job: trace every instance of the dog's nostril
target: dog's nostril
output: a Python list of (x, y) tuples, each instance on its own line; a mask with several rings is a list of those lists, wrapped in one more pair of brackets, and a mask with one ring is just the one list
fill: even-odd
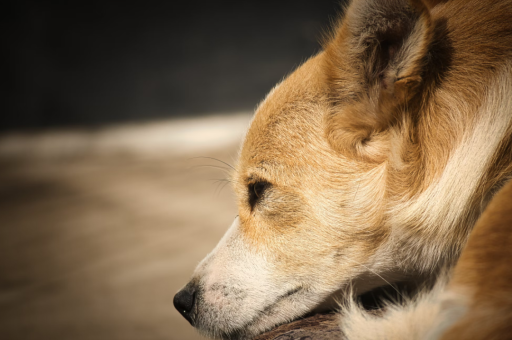
[(173, 303), (175, 307), (180, 313), (184, 318), (192, 324), (192, 320), (190, 316), (190, 312), (191, 312), (194, 305), (195, 299), (195, 291), (185, 288), (180, 291), (174, 296)]

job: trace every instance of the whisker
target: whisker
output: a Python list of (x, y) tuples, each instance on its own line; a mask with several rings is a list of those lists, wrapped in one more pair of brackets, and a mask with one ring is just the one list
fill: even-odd
[(189, 159), (209, 159), (217, 161), (227, 166), (231, 169), (235, 171), (236, 173), (236, 169), (233, 166), (228, 163), (213, 157), (201, 156), (197, 156), (199, 157), (194, 157)]
[(233, 182), (232, 181), (227, 179), (212, 179), (214, 182), (211, 184), (216, 184), (216, 186), (213, 194), (214, 198), (217, 198), (225, 187), (229, 184)]
[(231, 183), (234, 182), (230, 179), (226, 178), (210, 178), (212, 179), (208, 179), (206, 180), (215, 181), (227, 182)]
[(229, 168), (224, 167), (220, 166), (212, 165), (196, 165), (192, 167), (189, 169), (204, 168), (211, 168), (218, 169), (224, 171), (229, 174), (230, 174), (232, 170)]
[(225, 181), (222, 185), (222, 186), (219, 191), (219, 196), (220, 194), (225, 187), (230, 183), (232, 182), (229, 181)]
[(217, 196), (216, 195), (217, 199), (220, 195), (222, 191), (226, 186), (226, 185), (230, 183), (226, 182), (223, 182), (222, 181), (218, 182), (218, 184), (216, 192)]
[(222, 183), (223, 182), (219, 181), (217, 182), (213, 182), (217, 185), (216, 186), (213, 193), (213, 198), (217, 198), (218, 197), (217, 193)]

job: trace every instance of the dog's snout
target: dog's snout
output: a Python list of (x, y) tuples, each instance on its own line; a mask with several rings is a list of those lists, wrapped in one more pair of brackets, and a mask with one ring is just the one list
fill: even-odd
[(193, 324), (193, 321), (191, 317), (191, 313), (193, 309), (195, 301), (196, 294), (196, 290), (188, 285), (181, 290), (174, 296), (173, 303), (175, 307), (180, 313), (189, 323)]

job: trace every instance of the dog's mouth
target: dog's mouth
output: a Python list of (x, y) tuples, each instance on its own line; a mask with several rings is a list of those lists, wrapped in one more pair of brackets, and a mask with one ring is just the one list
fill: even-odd
[[(271, 317), (280, 308), (281, 304), (286, 302), (287, 300), (295, 298), (302, 293), (305, 293), (306, 291), (305, 287), (301, 286), (297, 286), (297, 287), (290, 289), (281, 295), (276, 298), (275, 301), (265, 307), (260, 311), (258, 311), (257, 315), (245, 325), (238, 330), (233, 333), (238, 334), (242, 334), (244, 329), (250, 329), (264, 318), (267, 317)], [(284, 323), (280, 323), (272, 327), (276, 327)], [(296, 318), (297, 319), (305, 315), (301, 315)], [(232, 339), (232, 337), (229, 338)]]
[(289, 290), (285, 293), (277, 297), (275, 301), (263, 309), (262, 311), (258, 312), (258, 315), (248, 324), (250, 325), (255, 323), (261, 318), (266, 316), (270, 316), (275, 309), (278, 308), (281, 303), (285, 300), (294, 297), (299, 293), (305, 291), (304, 287), (300, 286)]
[[(272, 302), (258, 311), (254, 317), (244, 324), (236, 328), (233, 328), (227, 331), (225, 330), (217, 330), (216, 334), (219, 338), (234, 340), (251, 338), (256, 335), (250, 330), (259, 328), (259, 324), (265, 323), (265, 318), (272, 318), (273, 316), (278, 314), (283, 305), (283, 304), (290, 303), (290, 300), (302, 298), (300, 296), (307, 293), (307, 288), (303, 286), (297, 286), (288, 290), (284, 293), (280, 295)], [(200, 321), (197, 314), (199, 314), (197, 304), (194, 309), (194, 312), (191, 316), (191, 323), (193, 326), (201, 328)], [(287, 320), (281, 323), (276, 324), (271, 328), (274, 328), (293, 320)], [(299, 315), (293, 319), (298, 319), (306, 315), (306, 313)]]

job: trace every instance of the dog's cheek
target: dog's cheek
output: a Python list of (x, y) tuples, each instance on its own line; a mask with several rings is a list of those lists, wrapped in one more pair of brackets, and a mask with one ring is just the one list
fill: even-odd
[(303, 199), (298, 194), (282, 189), (280, 191), (273, 189), (266, 194), (263, 200), (256, 205), (252, 211), (248, 212), (244, 211), (240, 211), (240, 229), (245, 239), (254, 249), (268, 252), (275, 247), (276, 243), (287, 244), (293, 239), (293, 235), (299, 233), (304, 225), (308, 217), (306, 213), (308, 210)]

